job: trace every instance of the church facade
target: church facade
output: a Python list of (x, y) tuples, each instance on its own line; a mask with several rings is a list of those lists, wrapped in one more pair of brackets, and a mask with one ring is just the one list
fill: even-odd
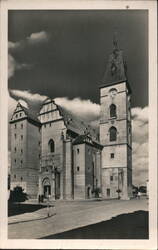
[(47, 98), (43, 103), (38, 115), (18, 103), (10, 121), (11, 133), (11, 190), (16, 186), (22, 186), (25, 191), (32, 199), (40, 195), (49, 196), (53, 199), (89, 199), (93, 197), (96, 189), (101, 190), (101, 196), (104, 198), (114, 198), (129, 199), (132, 194), (132, 145), (131, 112), (131, 90), (126, 75), (126, 64), (125, 64), (122, 51), (117, 48), (117, 44), (114, 42), (114, 49), (109, 59), (103, 79), (99, 84), (100, 94), (100, 103), (101, 107), (99, 132), (84, 121), (82, 121), (60, 106), (55, 103), (51, 98)]

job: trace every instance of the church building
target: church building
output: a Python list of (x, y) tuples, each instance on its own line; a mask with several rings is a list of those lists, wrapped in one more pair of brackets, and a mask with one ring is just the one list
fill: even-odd
[(89, 199), (93, 197), (96, 189), (101, 190), (101, 198), (112, 198), (129, 199), (132, 195), (132, 145), (131, 112), (131, 90), (127, 79), (126, 70), (126, 65), (124, 60), (122, 51), (119, 49), (116, 41), (114, 41), (114, 47), (109, 59), (103, 79), (99, 84), (98, 91), (100, 88), (100, 103), (101, 107), (99, 131), (72, 114), (64, 108), (58, 105), (50, 97), (44, 101), (38, 114), (31, 110), (24, 107), (18, 103), (10, 121), (11, 133), (11, 189), (17, 186), (21, 186), (30, 198), (36, 198), (40, 195), (49, 196), (53, 199), (64, 199), (68, 200), (77, 199)]

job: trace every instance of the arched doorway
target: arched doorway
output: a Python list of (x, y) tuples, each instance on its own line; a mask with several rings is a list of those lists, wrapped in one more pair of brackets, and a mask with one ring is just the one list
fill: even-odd
[(49, 178), (45, 178), (43, 181), (42, 185), (43, 187), (43, 193), (45, 198), (47, 198), (50, 194), (51, 196), (51, 186)]

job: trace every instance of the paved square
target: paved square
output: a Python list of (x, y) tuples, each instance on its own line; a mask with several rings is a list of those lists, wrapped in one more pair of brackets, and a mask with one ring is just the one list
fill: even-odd
[(55, 201), (55, 208), (56, 209), (52, 208), (52, 216), (47, 218), (47, 208), (40, 209), (32, 213), (28, 213), (20, 215), (9, 217), (8, 238), (24, 239), (36, 239), (44, 237), (53, 234), (59, 233), (80, 227), (111, 219), (111, 218), (120, 214), (129, 213), (140, 210), (148, 211), (148, 200), (143, 198), (139, 200), (132, 199), (128, 201), (114, 200), (92, 201), (93, 200), (83, 201)]

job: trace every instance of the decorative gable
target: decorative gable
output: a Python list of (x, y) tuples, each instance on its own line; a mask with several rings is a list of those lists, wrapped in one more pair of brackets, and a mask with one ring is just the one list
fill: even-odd
[(18, 103), (16, 108), (12, 116), (11, 121), (16, 121), (17, 119), (17, 121), (23, 118), (27, 118), (27, 116), (24, 110), (23, 109), (23, 108), (20, 103)]
[(53, 99), (49, 98), (47, 98), (43, 103), (42, 107), (39, 113), (39, 116), (38, 117), (41, 122), (41, 123), (45, 123), (57, 120), (62, 118), (62, 117), (59, 112), (58, 107), (55, 103)]

